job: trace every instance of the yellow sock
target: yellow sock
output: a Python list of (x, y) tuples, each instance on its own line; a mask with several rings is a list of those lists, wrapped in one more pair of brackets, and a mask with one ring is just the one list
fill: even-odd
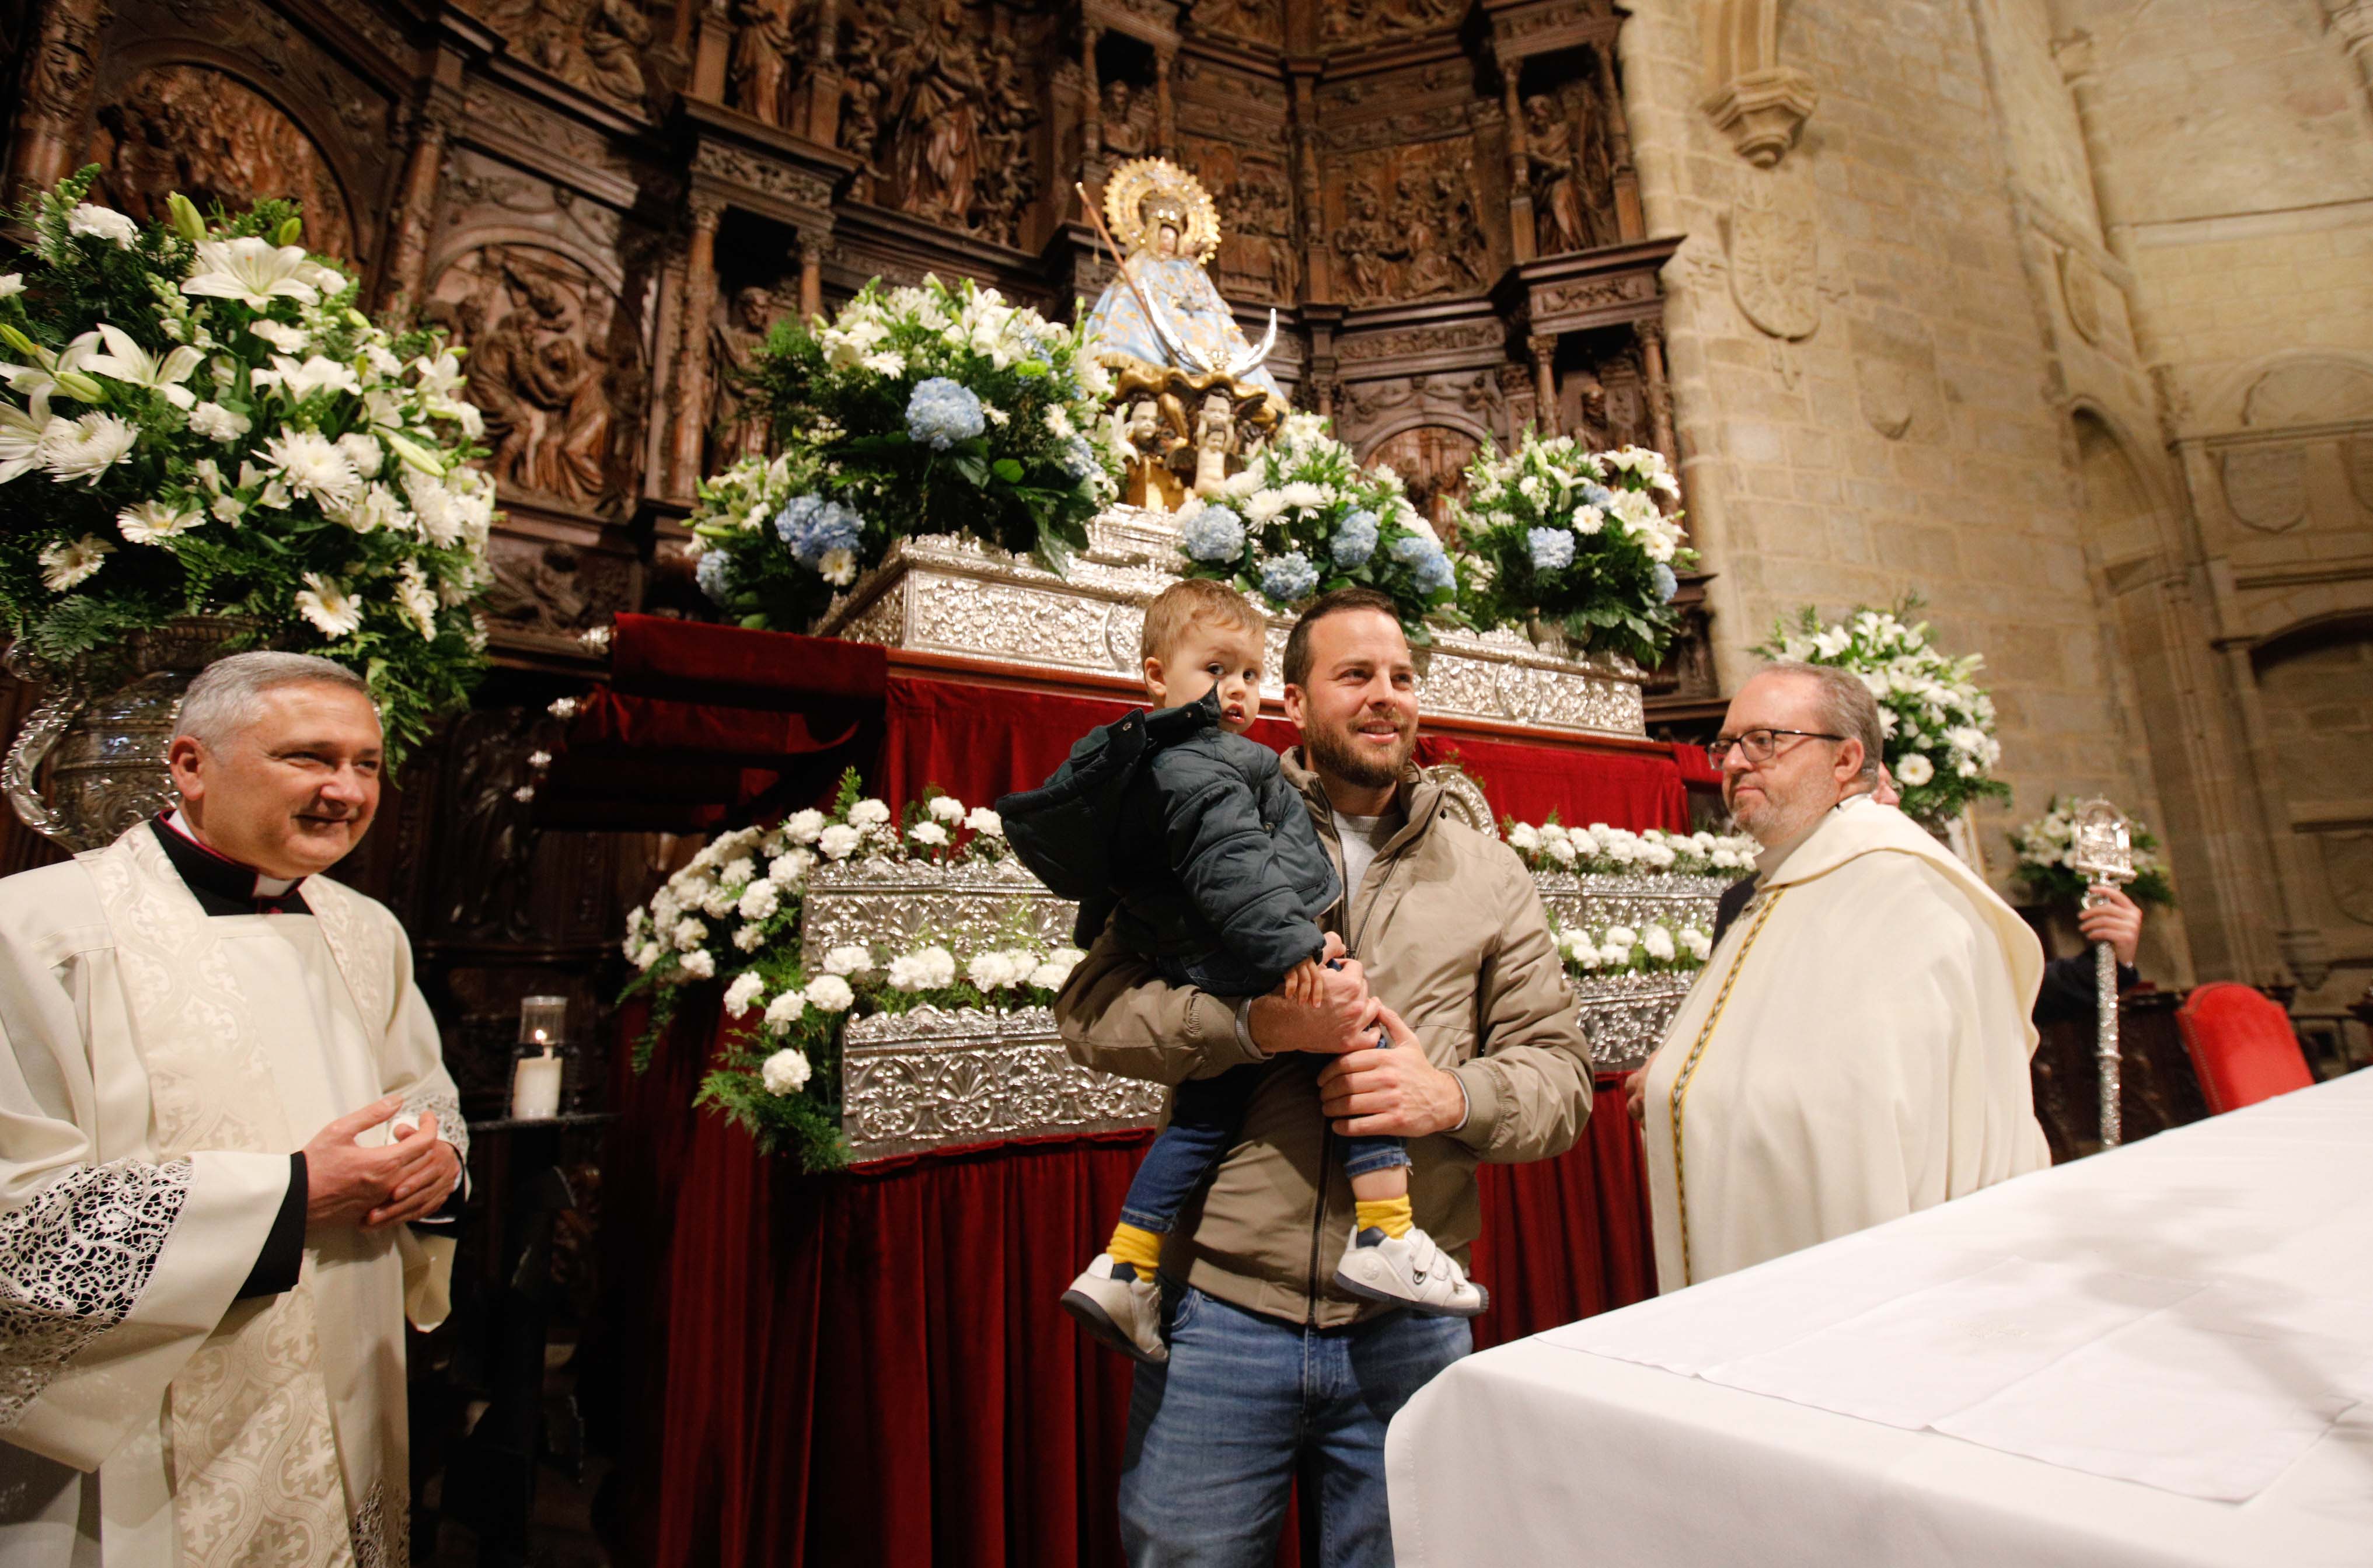
[(1411, 1200), (1406, 1196), (1394, 1199), (1371, 1200), (1362, 1199), (1356, 1202), (1358, 1229), (1364, 1230), (1374, 1228), (1381, 1230), (1389, 1237), (1399, 1238), (1414, 1227)]
[(1162, 1235), (1122, 1222), (1116, 1226), (1106, 1250), (1116, 1262), (1131, 1266), (1136, 1269), (1140, 1279), (1152, 1280), (1159, 1267)]

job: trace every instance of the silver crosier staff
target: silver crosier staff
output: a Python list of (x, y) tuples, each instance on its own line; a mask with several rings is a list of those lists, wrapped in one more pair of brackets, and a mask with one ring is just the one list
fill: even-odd
[[(2087, 907), (2101, 904), (2107, 892), (2136, 878), (2127, 820), (2108, 799), (2096, 798), (2076, 803), (2072, 867), (2090, 883), (2085, 901)], [(2117, 960), (2110, 942), (2095, 942), (2098, 1022), (2097, 1044), (2101, 1143), (2104, 1149), (2118, 1147), (2122, 1141), (2121, 1082)]]

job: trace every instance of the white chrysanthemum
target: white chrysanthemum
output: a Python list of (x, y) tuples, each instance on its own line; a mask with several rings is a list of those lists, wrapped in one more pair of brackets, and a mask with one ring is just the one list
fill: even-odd
[(95, 575), (104, 564), (104, 557), (115, 550), (111, 544), (89, 534), (72, 542), (61, 541), (45, 545), (38, 554), (45, 585), (53, 591), (64, 591)]
[(832, 948), (824, 955), (823, 967), (825, 973), (843, 977), (869, 975), (874, 970), (874, 964), (870, 949), (862, 945), (849, 944)]
[(138, 226), (131, 217), (114, 210), (87, 203), (76, 205), (68, 216), (67, 228), (70, 234), (112, 241), (121, 249), (129, 249), (138, 236)]
[(964, 819), (964, 825), (974, 833), (995, 838), (1003, 838), (1002, 820), (998, 813), (987, 807), (978, 807), (969, 811)]
[(1507, 840), (1511, 847), (1523, 853), (1537, 853), (1540, 848), (1543, 841), (1539, 829), (1530, 824), (1517, 823), (1510, 826)]
[(849, 809), (847, 819), (849, 824), (862, 827), (886, 823), (892, 814), (889, 807), (881, 800), (866, 799), (858, 802)]
[(1286, 501), (1283, 494), (1276, 490), (1264, 489), (1257, 492), (1245, 500), (1243, 510), (1246, 520), (1256, 524), (1266, 524), (1285, 509)]
[(854, 989), (847, 980), (838, 977), (827, 975), (814, 977), (806, 988), (806, 1002), (822, 1012), (845, 1012), (853, 1005), (855, 998)]
[(357, 499), (362, 483), (351, 462), (337, 444), (313, 431), (290, 430), (266, 439), (263, 453), (270, 467), (281, 474), (292, 489), (327, 507), (342, 507)]
[(818, 559), (817, 572), (828, 583), (836, 587), (845, 587), (854, 581), (857, 574), (856, 556), (848, 548), (835, 548), (824, 552)]
[(196, 507), (178, 506), (150, 499), (121, 509), (117, 518), (118, 530), (128, 542), (137, 544), (150, 544), (177, 536), (204, 523), (206, 515)]
[(846, 824), (835, 824), (822, 830), (816, 846), (826, 859), (834, 860), (844, 860), (855, 851), (862, 842), (862, 830)]
[(384, 461), (384, 449), (378, 439), (366, 433), (351, 432), (337, 439), (336, 445), (346, 457), (359, 476), (368, 480), (377, 475)]
[(233, 442), (244, 437), (251, 427), (251, 422), (245, 416), (215, 402), (209, 401), (197, 404), (190, 412), (189, 422), (191, 429), (204, 438), (222, 443)]
[(1907, 754), (1896, 761), (1892, 770), (1899, 782), (1909, 787), (1919, 787), (1928, 784), (1935, 777), (1935, 766), (1926, 755), (1917, 751)]
[(826, 825), (826, 819), (824, 813), (816, 810), (809, 809), (794, 813), (782, 823), (782, 832), (794, 843), (805, 845), (815, 843)]
[(811, 851), (801, 848), (791, 848), (770, 860), (767, 870), (768, 879), (786, 891), (795, 891), (803, 885), (806, 877), (815, 862), (815, 857)]
[(800, 991), (795, 989), (783, 992), (769, 1000), (763, 1013), (764, 1023), (771, 1033), (783, 1034), (803, 1016), (807, 1007), (807, 998)]
[(424, 639), (433, 639), (437, 634), (436, 618), (438, 599), (416, 562), (408, 560), (402, 563), (395, 590), (399, 610)]
[(740, 1018), (750, 1012), (764, 989), (765, 982), (759, 975), (754, 972), (740, 975), (727, 988), (723, 999), (723, 1010), (731, 1017)]
[(950, 838), (947, 829), (940, 822), (923, 821), (916, 824), (908, 832), (908, 837), (916, 844), (927, 847), (938, 847), (946, 845)]
[(761, 1082), (767, 1092), (778, 1097), (798, 1093), (808, 1082), (812, 1073), (812, 1067), (806, 1056), (797, 1048), (786, 1047), (767, 1057), (761, 1067)]
[(931, 798), (928, 805), (929, 814), (942, 823), (955, 824), (965, 815), (965, 808), (961, 801), (953, 796), (941, 794)]
[(348, 636), (359, 627), (362, 618), (361, 603), (338, 580), (321, 574), (308, 572), (302, 577), (306, 586), (295, 593), (296, 605), (306, 619), (326, 635), (334, 638)]
[(39, 461), (58, 484), (80, 480), (94, 486), (107, 469), (129, 457), (138, 438), (134, 427), (113, 415), (94, 411), (72, 420), (53, 418), (42, 432), (38, 450)]
[(766, 919), (775, 914), (780, 907), (780, 891), (771, 880), (759, 880), (752, 883), (742, 892), (738, 901), (738, 910), (743, 920), (757, 921)]

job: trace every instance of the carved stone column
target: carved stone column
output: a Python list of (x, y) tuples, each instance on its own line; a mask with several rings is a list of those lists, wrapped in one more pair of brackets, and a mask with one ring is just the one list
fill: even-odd
[(1611, 49), (1602, 47), (1593, 51), (1596, 60), (1601, 97), (1606, 105), (1613, 187), (1619, 240), (1631, 241), (1645, 238), (1644, 216), (1626, 111), (1616, 78)]
[(432, 100), (417, 111), (402, 187), (400, 204), (387, 237), (380, 293), (381, 314), (396, 322), (407, 322), (419, 304), (438, 183), (450, 138), (456, 124), (456, 111), (449, 105)]
[(17, 112), (14, 147), (6, 190), (0, 196), (11, 206), (33, 188), (47, 188), (77, 168), (81, 139), (90, 114), (98, 39), (113, 18), (111, 0), (47, 0), (33, 29), (31, 59), (24, 74), (24, 100)]
[(1315, 78), (1321, 64), (1315, 60), (1292, 60), (1287, 64), (1292, 77), (1292, 135), (1294, 149), (1298, 231), (1303, 252), (1304, 299), (1324, 300), (1334, 298), (1330, 259), (1324, 221), (1316, 142)]
[(1664, 332), (1660, 321), (1642, 320), (1633, 324), (1642, 349), (1644, 395), (1648, 404), (1653, 443), (1677, 474), (1678, 459), (1664, 351)]
[(727, 101), (728, 71), (734, 31), (731, 14), (725, 0), (706, 0), (698, 18), (689, 92), (691, 97), (722, 104)]
[(1503, 114), (1508, 140), (1510, 229), (1514, 258), (1518, 263), (1535, 259), (1537, 242), (1530, 185), (1530, 169), (1527, 140), (1519, 91), (1520, 60), (1502, 59), (1499, 62), (1503, 86)]
[(2091, 175), (2092, 188), (2104, 243), (2122, 261), (2131, 263), (2130, 227), (2122, 221), (2114, 188), (2107, 177), (2110, 154), (2102, 131), (2098, 84), (2094, 72), (2094, 44), (2089, 33), (2081, 29), (2052, 41), (2053, 54), (2075, 107)]
[(1534, 372), (1522, 365), (1503, 364), (1499, 369), (1498, 378), (1502, 395), (1503, 427), (1497, 433), (1503, 449), (1513, 451), (1519, 445), (1526, 427), (1536, 423)]
[(1093, 26), (1082, 28), (1081, 67), (1083, 86), (1083, 101), (1081, 125), (1082, 178), (1102, 155), (1101, 95), (1097, 54), (1103, 29)]
[(709, 395), (709, 337), (716, 300), (715, 242), (725, 203), (714, 194), (696, 193), (691, 198), (693, 224), (687, 255), (682, 329), (675, 376), (676, 409), (670, 490), (676, 496), (693, 495), (701, 472)]
[(1175, 123), (1172, 83), (1174, 51), (1159, 50), (1155, 56), (1156, 124), (1156, 152), (1163, 157), (1175, 157)]
[(824, 236), (812, 231), (801, 231), (798, 249), (800, 263), (799, 305), (800, 319), (804, 322), (821, 315), (823, 306), (821, 271), (824, 250)]
[(1558, 337), (1554, 334), (1528, 336), (1527, 345), (1534, 369), (1537, 406), (1537, 424), (1544, 435), (1557, 434), (1559, 405), (1554, 364)]
[(824, 146), (836, 146), (842, 79), (836, 64), (838, 0), (823, 0), (817, 10), (812, 47), (813, 56), (791, 129), (810, 140)]

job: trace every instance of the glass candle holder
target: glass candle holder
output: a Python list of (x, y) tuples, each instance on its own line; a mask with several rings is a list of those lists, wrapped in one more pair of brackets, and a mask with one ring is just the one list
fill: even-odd
[(566, 1027), (567, 998), (553, 996), (530, 996), (522, 999), (519, 1039), (520, 1049), (514, 1063), (510, 1115), (516, 1119), (549, 1119), (559, 1115), (565, 1064), (560, 1049)]

